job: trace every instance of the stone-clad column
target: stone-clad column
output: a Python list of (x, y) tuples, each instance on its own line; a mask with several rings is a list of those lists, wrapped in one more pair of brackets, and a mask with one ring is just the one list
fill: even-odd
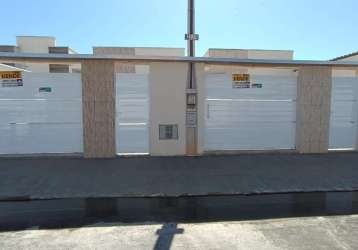
[(329, 140), (329, 128), (331, 104), (332, 74), (332, 68), (325, 66), (303, 66), (299, 68), (297, 103), (297, 129), (296, 134), (297, 150), (301, 153), (324, 153), (328, 152)]
[(87, 158), (108, 158), (116, 156), (115, 139), (115, 86), (114, 63), (113, 61), (105, 60), (87, 60), (82, 62), (82, 81), (83, 103), (83, 115), (84, 137), (84, 156)]

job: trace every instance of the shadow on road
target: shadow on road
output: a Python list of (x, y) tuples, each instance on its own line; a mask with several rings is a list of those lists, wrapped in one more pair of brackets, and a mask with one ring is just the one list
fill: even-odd
[(156, 250), (169, 250), (172, 244), (174, 238), (176, 234), (182, 234), (184, 233), (184, 229), (177, 228), (177, 224), (175, 223), (166, 223), (168, 224), (164, 224), (162, 228), (157, 231), (156, 233), (158, 236), (158, 238), (155, 245), (153, 249)]

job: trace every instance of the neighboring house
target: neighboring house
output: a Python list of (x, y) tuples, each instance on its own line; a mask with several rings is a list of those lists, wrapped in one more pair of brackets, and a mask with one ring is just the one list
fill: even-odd
[[(334, 70), (333, 71), (333, 75), (337, 77), (337, 76), (350, 77), (357, 77), (358, 75), (358, 70), (351, 70), (353, 69), (348, 70), (344, 70), (340, 69), (341, 70), (336, 69)], [(350, 61), (354, 61), (358, 62), (358, 51), (356, 52), (355, 52), (341, 56), (332, 59), (329, 61), (345, 61), (349, 62)]]
[(28, 71), (21, 68), (19, 68), (6, 64), (0, 64), (0, 72), (5, 72), (3, 71), (10, 72), (21, 72), (25, 71), (28, 72)]
[(246, 49), (224, 49), (210, 48), (206, 53), (204, 56), (207, 57), (230, 58), (253, 59), (266, 59), (287, 60), (293, 60), (293, 56), (294, 52), (291, 50), (268, 50)]
[(358, 51), (350, 54), (349, 54), (334, 58), (335, 59), (331, 59), (331, 61), (358, 61)]
[[(148, 47), (93, 47), (93, 55), (125, 56), (181, 56), (185, 56), (185, 48), (170, 48)], [(148, 65), (137, 65), (139, 64), (134, 65), (129, 63), (122, 63), (117, 65), (115, 70), (119, 73), (148, 73), (149, 69)]]
[[(257, 59), (278, 60), (293, 60), (294, 51), (290, 50), (267, 50), (245, 49), (224, 49), (210, 48), (203, 57), (227, 58), (251, 59)], [(250, 73), (247, 68), (240, 67), (234, 66), (211, 65), (206, 67), (206, 70), (211, 72), (244, 73)]]
[[(61, 46), (56, 46), (56, 38), (47, 36), (16, 36), (16, 46), (12, 45), (0, 45), (0, 52), (27, 53), (34, 53), (57, 54), (76, 54), (76, 52), (69, 47)], [(9, 65), (28, 70), (32, 72), (53, 73), (80, 73), (80, 65), (57, 64), (35, 63), (24, 63), (22, 64), (7, 64)]]

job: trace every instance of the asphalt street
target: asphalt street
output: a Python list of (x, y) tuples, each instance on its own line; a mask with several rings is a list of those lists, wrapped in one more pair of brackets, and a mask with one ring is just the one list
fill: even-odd
[(15, 199), (91, 198), (106, 197), (168, 197), (210, 195), (225, 195), (275, 193), (331, 191), (358, 191), (358, 153), (332, 153), (324, 155), (274, 154), (251, 154), (231, 156), (175, 157), (150, 157), (120, 158), (104, 160), (93, 160), (77, 158), (0, 158), (0, 200)]

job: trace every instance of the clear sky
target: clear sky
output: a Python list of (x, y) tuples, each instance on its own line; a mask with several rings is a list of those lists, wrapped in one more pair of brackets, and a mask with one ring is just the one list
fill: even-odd
[[(200, 0), (196, 0), (197, 16), (197, 31), (200, 35), (200, 40), (197, 47), (197, 56), (203, 55), (208, 48), (278, 49), (294, 49), (296, 59), (329, 59), (358, 50), (358, 0)], [(92, 53), (92, 46), (156, 46), (185, 47), (184, 35), (186, 31), (186, 8), (187, 0), (62, 0), (58, 1), (38, 0), (0, 0), (1, 23), (0, 44), (15, 44), (15, 35), (46, 35), (57, 36), (57, 46), (69, 46), (80, 53)]]

